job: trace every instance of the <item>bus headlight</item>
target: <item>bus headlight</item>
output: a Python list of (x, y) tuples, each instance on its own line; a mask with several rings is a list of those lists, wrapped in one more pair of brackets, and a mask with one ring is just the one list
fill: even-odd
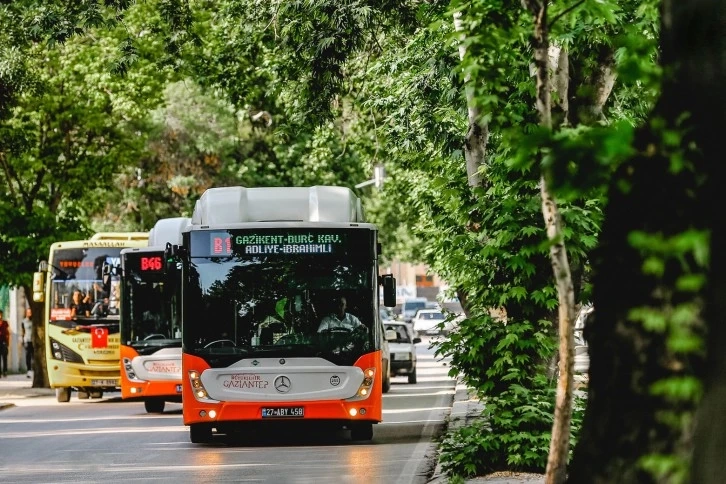
[(123, 367), (126, 375), (129, 380), (136, 381), (141, 381), (137, 376), (134, 371), (131, 363), (131, 359), (125, 357), (122, 360)]
[(365, 399), (369, 397), (375, 380), (375, 375), (376, 371), (375, 368), (366, 368), (363, 373), (363, 379), (356, 393), (356, 395), (349, 399), (353, 401), (357, 400), (361, 400)]
[(194, 395), (197, 400), (206, 402), (210, 401), (209, 395), (201, 381), (201, 373), (195, 370), (190, 370), (188, 373), (191, 387)]
[(49, 338), (51, 347), (51, 353), (53, 358), (57, 360), (74, 363), (84, 363), (82, 356), (56, 340), (52, 338)]

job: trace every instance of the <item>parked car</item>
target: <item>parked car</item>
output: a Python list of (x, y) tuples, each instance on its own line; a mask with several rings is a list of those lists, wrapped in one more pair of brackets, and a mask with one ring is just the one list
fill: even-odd
[(418, 335), (440, 335), (446, 333), (445, 329), (438, 325), (446, 320), (446, 315), (439, 309), (420, 309), (416, 314), (412, 320), (414, 332)]
[(401, 308), (401, 315), (404, 321), (409, 322), (414, 317), (418, 310), (425, 309), (429, 302), (427, 298), (423, 297), (414, 297), (412, 298), (408, 298), (403, 301)]
[(388, 321), (384, 323), (387, 333), (390, 331), (395, 332), (397, 338), (389, 340), (390, 356), (390, 370), (392, 375), (408, 375), (408, 383), (416, 383), (417, 379), (416, 365), (417, 361), (416, 354), (416, 344), (421, 342), (421, 339), (415, 335), (407, 323), (400, 321)]
[(381, 341), (380, 342), (382, 353), (382, 371), (383, 375), (382, 382), (382, 392), (386, 393), (390, 390), (391, 382), (391, 354), (389, 340), (393, 340), (394, 336), (393, 332), (388, 332), (382, 324), (379, 332)]

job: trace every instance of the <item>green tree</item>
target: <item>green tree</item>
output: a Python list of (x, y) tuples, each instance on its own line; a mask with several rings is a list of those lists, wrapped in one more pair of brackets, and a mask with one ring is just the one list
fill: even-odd
[[(31, 295), (30, 282), (39, 260), (46, 259), (51, 242), (82, 237), (88, 234), (90, 217), (97, 202), (92, 199), (95, 187), (111, 187), (115, 170), (139, 157), (143, 144), (138, 134), (138, 122), (147, 108), (155, 103), (163, 75), (141, 59), (134, 77), (121, 78), (111, 72), (126, 34), (125, 28), (112, 29), (109, 34), (86, 38), (80, 35), (97, 25), (116, 25), (112, 20), (115, 4), (108, 2), (105, 8), (91, 1), (77, 8), (62, 2), (14, 2), (0, 7), (0, 23), (3, 27), (2, 43), (13, 47), (2, 50), (0, 81), (6, 94), (0, 101), (0, 165), (4, 182), (0, 191), (0, 279), (12, 286), (23, 287), (27, 295)], [(36, 368), (43, 368), (43, 339), (36, 341)], [(41, 327), (42, 306), (31, 302), (36, 326)], [(44, 372), (36, 372), (33, 384), (40, 387), (46, 384)]]
[[(610, 184), (608, 206), (595, 265), (594, 298), (597, 313), (594, 324), (587, 329), (591, 356), (591, 390), (580, 442), (576, 448), (570, 475), (570, 481), (651, 482), (720, 482), (723, 478), (723, 460), (718, 455), (721, 414), (723, 373), (722, 256), (723, 229), (712, 213), (724, 175), (718, 161), (722, 150), (717, 128), (723, 119), (721, 87), (724, 81), (723, 42), (718, 25), (726, 7), (720, 1), (693, 3), (664, 0), (661, 9), (660, 64), (664, 71), (663, 90), (647, 122), (636, 132), (633, 155), (620, 167)], [(701, 401), (705, 381), (707, 394)], [(695, 443), (696, 459), (691, 461)]]
[[(551, 165), (554, 187), (561, 190), (564, 235), (577, 276), (575, 283), (578, 300), (588, 298), (588, 255), (597, 241), (604, 184), (620, 151), (612, 148), (613, 139), (628, 142), (628, 130), (608, 130), (588, 125), (607, 116), (633, 121), (643, 104), (636, 103), (629, 84), (616, 85), (617, 94), (626, 93), (615, 110), (604, 108), (611, 92), (613, 51), (628, 46), (606, 42), (608, 35), (622, 34), (631, 23), (625, 3), (610, 2), (576, 10), (566, 7), (555, 37), (578, 68), (574, 84), (558, 91), (559, 122), (569, 121), (568, 127), (551, 134), (536, 129), (535, 84), (529, 74), (531, 18), (524, 8), (504, 2), (477, 2), (460, 6), (457, 16), (444, 2), (399, 4), (394, 12), (386, 2), (308, 2), (304, 4), (270, 4), (268, 10), (252, 10), (250, 2), (230, 1), (219, 4), (219, 13), (194, 13), (211, 27), (213, 42), (192, 59), (204, 59), (195, 69), (204, 85), (222, 88), (237, 107), (254, 117), (266, 112), (282, 139), (288, 160), (317, 172), (304, 151), (291, 152), (309, 134), (334, 126), (328, 145), (342, 139), (372, 160), (385, 160), (391, 178), (376, 208), (381, 221), (405, 221), (424, 244), (407, 248), (412, 257), (420, 257), (455, 286), (470, 316), (440, 351), (453, 357), (454, 369), (486, 396), (492, 407), (514, 412), (525, 398), (552, 409), (552, 386), (543, 376), (554, 350), (552, 325), (558, 304), (542, 224), (538, 159), (543, 147), (558, 154), (541, 158)], [(543, 468), (551, 425), (546, 412), (535, 412), (513, 422), (501, 420), (483, 442), (511, 442), (496, 447), (481, 468)], [(484, 123), (491, 133), (481, 173), (467, 172), (465, 134), (472, 123)], [(588, 179), (584, 189), (571, 189), (588, 172), (573, 160), (594, 159), (598, 179)], [(523, 428), (537, 441), (535, 452), (523, 454), (514, 449), (523, 447)], [(506, 308), (507, 325), (489, 315), (493, 308)], [(468, 117), (467, 108), (480, 111), (480, 119)], [(481, 183), (470, 183), (474, 174), (481, 176)], [(403, 215), (391, 214), (402, 207), (407, 209)], [(278, 164), (289, 174), (293, 166)], [(276, 161), (283, 161), (278, 143)], [(467, 46), (463, 55), (459, 49), (459, 41)], [(570, 111), (566, 99), (577, 108)]]

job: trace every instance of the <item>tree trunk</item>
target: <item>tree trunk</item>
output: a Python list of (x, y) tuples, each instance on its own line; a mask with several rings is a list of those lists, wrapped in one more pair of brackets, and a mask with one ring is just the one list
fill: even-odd
[(33, 355), (33, 377), (32, 388), (45, 388), (49, 387), (46, 364), (45, 351), (45, 326), (44, 303), (38, 303), (32, 300), (32, 287), (24, 285), (23, 289), (32, 311), (32, 321), (33, 329), (32, 333)]
[[(468, 117), (469, 125), (465, 141), (464, 152), (468, 177), (468, 182), (470, 187), (475, 188), (481, 187), (483, 182), (482, 177), (480, 173), (486, 162), (486, 150), (489, 132), (487, 123), (483, 119), (482, 113), (475, 103), (474, 98), (474, 89), (470, 84), (471, 80), (468, 73), (464, 79), (465, 83)], [(461, 18), (461, 13), (454, 13), (454, 26), (456, 31), (462, 31)], [(466, 53), (466, 47), (460, 44), (458, 49), (460, 60), (464, 60)]]
[(553, 63), (554, 72), (553, 81), (553, 91), (556, 95), (556, 100), (553, 104), (552, 109), (554, 126), (563, 126), (569, 124), (569, 58), (567, 48), (558, 46), (550, 46), (550, 58)]
[[(675, 237), (687, 231), (707, 231), (709, 203), (700, 191), (709, 171), (706, 159), (715, 167), (722, 155), (717, 151), (715, 130), (723, 127), (723, 75), (704, 83), (714, 72), (724, 52), (722, 28), (724, 10), (720, 1), (680, 2), (665, 0), (662, 5), (661, 59), (665, 68), (674, 68), (675, 77), (664, 83), (662, 95), (650, 118), (655, 119), (636, 134), (637, 155), (619, 168), (612, 181), (599, 247), (594, 262), (594, 324), (586, 328), (590, 357), (590, 378), (587, 410), (570, 469), (569, 482), (617, 483), (681, 482), (691, 454), (696, 391), (681, 398), (653, 392), (653, 386), (665, 381), (702, 376), (703, 362), (699, 351), (675, 351), (673, 340), (700, 337), (703, 329), (699, 311), (703, 294), (680, 286), (683, 277), (704, 272), (693, 253), (662, 255), (662, 244), (636, 245), (635, 233), (661, 238)], [(660, 331), (648, 330), (643, 322), (634, 319), (633, 312), (641, 307), (664, 317), (667, 326)], [(655, 257), (663, 259), (663, 272), (643, 274), (644, 264)], [(676, 148), (663, 142), (664, 131), (684, 136)], [(670, 467), (644, 466), (650, 456), (664, 456)], [(715, 423), (724, 419), (722, 408), (708, 425), (721, 431)], [(693, 482), (723, 482), (723, 471), (712, 481), (699, 478)], [(692, 309), (673, 318), (676, 306)], [(718, 465), (723, 465), (723, 445), (717, 454)], [(716, 342), (719, 353), (723, 353), (723, 340)], [(692, 143), (697, 144), (702, 154), (688, 147)], [(684, 160), (685, 169), (678, 169), (677, 160)], [(718, 322), (725, 316), (721, 310)]]
[(586, 63), (592, 61), (590, 56), (584, 57), (587, 62), (580, 61), (575, 65), (570, 82), (570, 92), (576, 94), (571, 97), (570, 109), (568, 113), (571, 125), (581, 124), (590, 125), (603, 119), (603, 108), (611, 93), (617, 77), (614, 53), (612, 43), (594, 47), (593, 55), (597, 60), (597, 64), (591, 68), (586, 67)]
[(700, 405), (695, 436), (695, 449), (692, 468), (692, 482), (702, 484), (722, 483), (726, 477), (726, 460), (723, 455), (726, 444), (726, 352), (726, 258), (724, 251), (726, 244), (726, 232), (722, 215), (716, 207), (723, 206), (723, 190), (726, 185), (726, 170), (723, 166), (723, 128), (726, 124), (726, 97), (723, 91), (726, 81), (726, 39), (723, 33), (726, 20), (726, 0), (714, 0), (695, 2), (678, 2), (670, 0), (673, 23), (673, 46), (677, 49), (683, 68), (681, 95), (692, 100), (691, 112), (699, 133), (698, 137), (704, 154), (708, 184), (702, 212), (713, 216), (708, 220), (711, 228), (710, 262), (706, 300), (706, 319), (708, 323), (707, 356), (704, 379), (705, 395)]
[[(574, 291), (561, 223), (561, 217), (555, 200), (547, 185), (548, 177), (544, 172), (540, 179), (542, 207), (547, 236), (551, 244), (550, 257), (558, 295), (559, 347), (560, 360), (554, 420), (545, 478), (546, 484), (557, 484), (565, 482), (569, 452), (570, 430), (572, 413), (574, 353)], [(552, 113), (550, 71), (550, 49), (548, 36), (547, 3), (536, 0), (525, 0), (525, 5), (534, 15), (534, 33), (532, 41), (534, 52), (534, 68), (536, 76), (536, 104), (541, 126), (552, 130)], [(562, 59), (561, 50), (557, 54), (556, 86), (564, 91), (562, 77), (567, 75), (567, 56)], [(567, 96), (564, 94), (560, 103), (565, 109)]]
[[(476, 106), (474, 98), (474, 88), (470, 85), (471, 79), (468, 73), (464, 80), (467, 105), (468, 121), (468, 130), (465, 138), (464, 149), (468, 185), (473, 189), (483, 187), (483, 177), (481, 173), (486, 165), (486, 150), (489, 134), (488, 125), (484, 119), (480, 109)], [(466, 291), (462, 288), (457, 288), (457, 293), (466, 317), (470, 314)], [(453, 16), (454, 29), (458, 32), (462, 31), (461, 13), (457, 12)], [(460, 60), (464, 60), (466, 53), (466, 47), (460, 43), (458, 49)]]

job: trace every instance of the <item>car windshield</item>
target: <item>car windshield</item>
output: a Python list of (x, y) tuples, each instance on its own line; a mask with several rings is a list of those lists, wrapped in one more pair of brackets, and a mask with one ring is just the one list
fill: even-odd
[(443, 313), (439, 312), (421, 312), (420, 314), (419, 312), (417, 319), (430, 320), (444, 320), (445, 318)]
[(385, 328), (387, 330), (391, 330), (395, 331), (397, 336), (396, 340), (388, 342), (395, 343), (411, 343), (411, 339), (405, 326), (401, 325), (386, 325)]
[(426, 302), (424, 301), (408, 301), (404, 303), (404, 310), (407, 311), (415, 311), (426, 307)]

